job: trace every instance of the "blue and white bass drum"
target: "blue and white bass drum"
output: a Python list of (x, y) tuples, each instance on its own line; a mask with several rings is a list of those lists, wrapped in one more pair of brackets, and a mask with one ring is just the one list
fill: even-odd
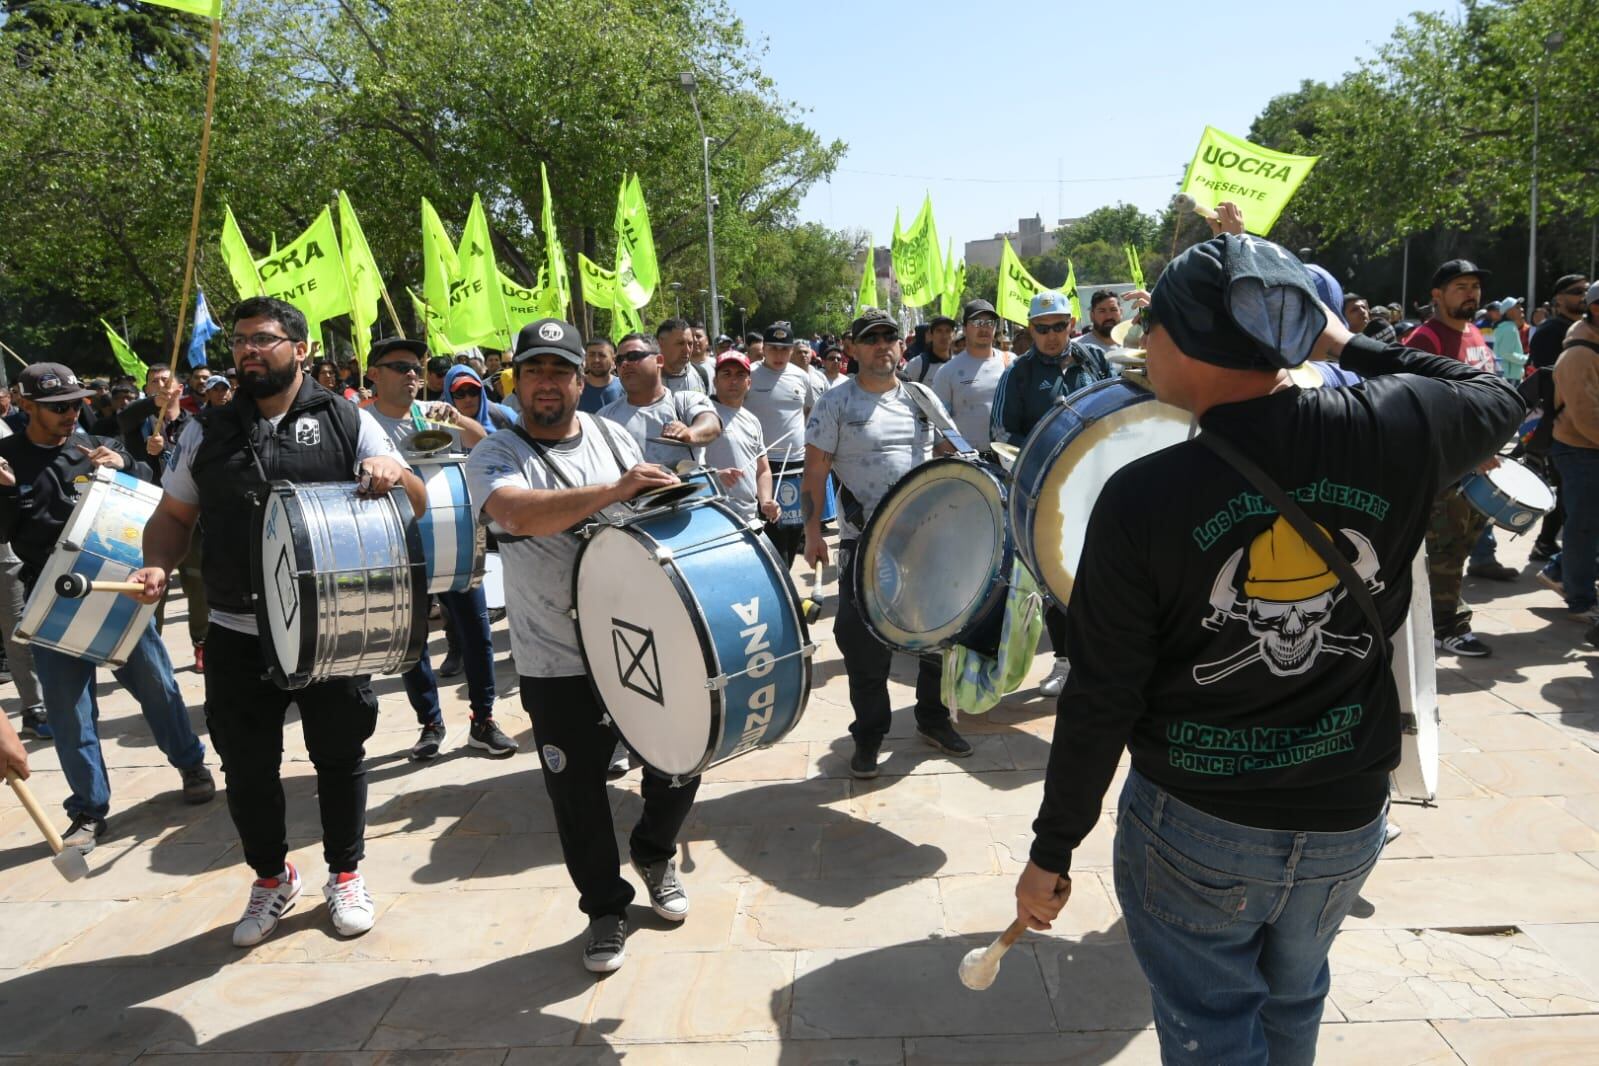
[(809, 697), (813, 651), (790, 578), (767, 541), (721, 500), (697, 498), (645, 511), (616, 523), (591, 527), (576, 559), (573, 599), (580, 643), (594, 691), (629, 749), (649, 768), (678, 782), (737, 755), (776, 743), (798, 723)]

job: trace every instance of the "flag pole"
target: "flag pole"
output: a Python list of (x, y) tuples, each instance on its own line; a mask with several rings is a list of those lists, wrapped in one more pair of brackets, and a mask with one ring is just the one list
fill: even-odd
[(0, 341), (0, 349), (14, 358), (25, 368), (30, 365), (27, 360), (23, 359), (18, 353)]
[(211, 27), (206, 99), (187, 251), (179, 314), (169, 366), (170, 372), (175, 375), (182, 344), (182, 336), (188, 309), (187, 303), (193, 283), (197, 244), (215, 101), (221, 30), (220, 17), (212, 17)]

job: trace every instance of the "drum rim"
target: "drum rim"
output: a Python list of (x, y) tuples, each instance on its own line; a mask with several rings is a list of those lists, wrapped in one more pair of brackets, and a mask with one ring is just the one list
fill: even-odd
[[(1074, 418), (1079, 429), (1111, 413), (1158, 399), (1150, 388), (1124, 377), (1114, 377), (1092, 383), (1074, 392), (1057, 398), (1050, 410), (1043, 415), (1021, 444), (1011, 471), (1012, 482), (1019, 488), (1025, 486), (1026, 492), (1012, 493), (1012, 498), (1035, 499), (1055, 460), (1076, 435), (1056, 437), (1042, 455), (1042, 464), (1036, 479), (1024, 478), (1023, 473), (1032, 450), (1029, 446), (1037, 440), (1042, 447), (1042, 436), (1039, 431), (1045, 426), (1068, 414)], [(1128, 390), (1136, 397), (1128, 403), (1114, 408), (1109, 411), (1088, 416), (1078, 405), (1094, 395), (1113, 390)]]
[[(933, 458), (910, 469), (885, 492), (855, 543), (856, 563), (851, 583), (856, 603), (860, 605), (859, 616), (868, 632), (885, 645), (908, 654), (927, 654), (958, 645), (989, 620), (989, 614), (1004, 602), (1010, 583), (1010, 573), (1017, 557), (1017, 543), (1011, 528), (1009, 498), (1012, 486), (998, 466), (985, 460), (954, 455)], [(914, 478), (933, 467), (960, 462), (987, 475), (998, 488), (1001, 524), (999, 580), (992, 584), (980, 607), (960, 629), (936, 642), (911, 646), (890, 639), (880, 631), (866, 606), (865, 589), (865, 562), (866, 546), (883, 516), (889, 513), (884, 506)]]

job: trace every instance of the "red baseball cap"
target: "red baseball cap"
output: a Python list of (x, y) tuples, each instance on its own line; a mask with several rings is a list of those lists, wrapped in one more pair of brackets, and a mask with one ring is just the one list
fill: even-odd
[(751, 370), (751, 363), (745, 355), (737, 351), (727, 351), (718, 356), (716, 360), (716, 369), (720, 370), (726, 364), (736, 365), (746, 370)]

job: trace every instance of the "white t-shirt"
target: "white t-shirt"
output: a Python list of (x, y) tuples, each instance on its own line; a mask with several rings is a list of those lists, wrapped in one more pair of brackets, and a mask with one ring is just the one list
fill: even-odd
[(964, 352), (953, 356), (933, 375), (930, 388), (953, 418), (957, 429), (972, 447), (980, 451), (987, 448), (991, 442), (990, 418), (996, 390), (1005, 369), (1006, 355), (996, 350), (987, 359), (978, 359)]
[[(814, 407), (807, 424), (807, 443), (832, 456), (832, 472), (863, 508), (862, 522), (869, 518), (884, 495), (906, 472), (930, 458), (936, 438), (932, 427), (917, 408), (904, 383), (898, 382), (886, 393), (870, 393), (853, 380), (848, 385), (829, 390)], [(848, 517), (842, 502), (839, 508), (840, 539), (846, 541), (857, 539), (862, 531)]]
[(779, 370), (762, 362), (751, 370), (751, 389), (746, 396), (745, 407), (760, 420), (765, 440), (774, 443), (769, 457), (775, 463), (800, 463), (804, 457), (806, 412), (814, 407), (820, 396), (828, 390), (818, 387), (805, 368), (789, 363)]
[(708, 412), (714, 413), (712, 402), (706, 394), (694, 390), (676, 391), (668, 390), (659, 398), (646, 406), (635, 406), (629, 402), (625, 393), (596, 412), (597, 416), (608, 420), (621, 427), (640, 449), (645, 461), (662, 465), (673, 470), (684, 458), (691, 458), (697, 463), (703, 463), (704, 446), (687, 447), (672, 443), (658, 443), (662, 429), (674, 420), (690, 427), (699, 415)]
[(765, 443), (761, 423), (752, 412), (743, 408), (735, 409), (716, 401), (715, 409), (722, 421), (723, 429), (721, 436), (705, 447), (706, 465), (714, 469), (736, 468), (743, 472), (741, 479), (731, 488), (717, 479), (727, 501), (741, 517), (748, 521), (758, 517), (757, 460), (765, 449)]
[[(162, 492), (181, 502), (193, 506), (200, 505), (199, 492), (192, 473), (193, 459), (202, 439), (204, 428), (197, 420), (191, 420), (184, 428), (168, 457), (161, 483)], [(364, 458), (381, 455), (392, 456), (409, 470), (409, 465), (384, 429), (367, 409), (358, 408), (359, 432), (356, 448), (355, 474)], [(255, 615), (230, 612), (212, 608), (209, 613), (210, 622), (239, 633), (258, 637), (259, 632)], [(213, 545), (209, 550), (229, 550), (250, 551), (247, 545), (226, 546)], [(285, 415), (268, 419), (275, 431)]]
[[(500, 541), (513, 661), (520, 675), (531, 677), (583, 676), (585, 672), (575, 622), (571, 617), (573, 578), (580, 541), (576, 533), (564, 533)], [(580, 432), (571, 439), (549, 444), (548, 458), (571, 484), (564, 484), (519, 433), (495, 433), (474, 449), (466, 465), (469, 495), (486, 504), (494, 492), (502, 488), (556, 490), (615, 481), (624, 473), (602, 434), (606, 431), (627, 469), (644, 459), (631, 436), (580, 411), (576, 416)], [(602, 513), (617, 520), (631, 512), (623, 505), (618, 505)], [(503, 538), (503, 530), (490, 521), (489, 528)]]

